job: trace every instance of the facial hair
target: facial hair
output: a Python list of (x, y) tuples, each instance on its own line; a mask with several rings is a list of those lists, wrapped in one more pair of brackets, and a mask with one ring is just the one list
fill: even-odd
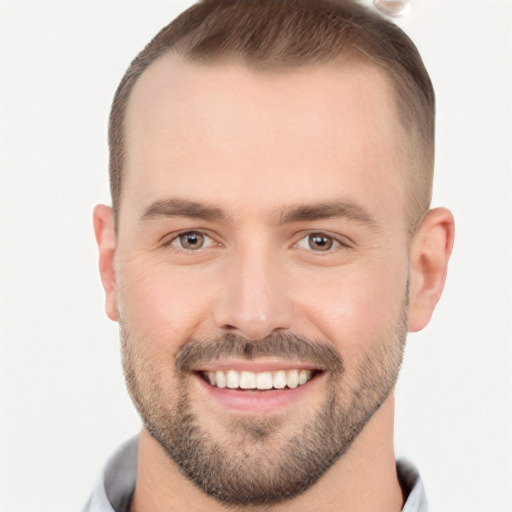
[[(212, 339), (190, 340), (180, 348), (175, 358), (174, 371), (177, 385), (171, 392), (164, 390), (157, 369), (136, 349), (141, 343), (131, 337), (124, 321), (120, 320), (123, 368), (128, 390), (147, 430), (164, 449), (178, 469), (203, 492), (223, 503), (240, 507), (269, 506), (297, 496), (312, 486), (347, 450), (395, 385), (403, 357), (406, 335), (407, 304), (405, 303), (394, 328), (378, 336), (366, 350), (357, 368), (348, 373), (344, 367), (342, 356), (332, 345), (289, 334), (275, 334), (258, 341), (249, 341), (240, 336), (229, 334)], [(255, 416), (232, 419), (220, 436), (207, 430), (193, 406), (189, 394), (189, 382), (192, 377), (191, 370), (206, 362), (228, 357), (255, 359), (269, 356), (291, 360), (301, 360), (313, 363), (324, 372), (326, 377), (324, 398), (317, 408), (294, 430), (287, 427), (290, 418), (279, 416)]]

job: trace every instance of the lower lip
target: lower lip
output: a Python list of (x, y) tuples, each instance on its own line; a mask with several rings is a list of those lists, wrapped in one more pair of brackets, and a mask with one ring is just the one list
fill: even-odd
[(211, 385), (204, 380), (200, 375), (195, 376), (203, 389), (207, 394), (208, 400), (212, 399), (226, 409), (248, 413), (269, 413), (276, 412), (294, 405), (301, 401), (304, 396), (314, 388), (321, 375), (316, 376), (306, 383), (294, 389), (257, 391), (249, 390), (244, 391), (236, 389), (220, 388)]

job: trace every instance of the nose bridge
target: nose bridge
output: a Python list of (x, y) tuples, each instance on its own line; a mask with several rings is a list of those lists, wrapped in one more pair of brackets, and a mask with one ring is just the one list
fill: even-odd
[(245, 244), (233, 253), (227, 273), (228, 277), (225, 281), (214, 311), (215, 322), (219, 328), (238, 333), (251, 340), (261, 339), (275, 331), (289, 329), (293, 321), (293, 304), (287, 294), (285, 274), (281, 260), (276, 250), (262, 241), (252, 240), (251, 243)]

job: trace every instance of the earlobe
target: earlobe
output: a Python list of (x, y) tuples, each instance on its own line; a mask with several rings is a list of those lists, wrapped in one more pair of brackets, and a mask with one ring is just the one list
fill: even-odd
[(102, 283), (105, 293), (105, 308), (107, 316), (113, 321), (117, 321), (119, 317), (116, 292), (115, 257), (116, 241), (115, 220), (112, 208), (105, 205), (99, 204), (94, 208), (93, 217), (94, 230), (99, 252), (99, 269)]
[(412, 241), (410, 255), (410, 278), (409, 301), (408, 330), (414, 332), (421, 330), (427, 325), (443, 290), (446, 278), (448, 262), (452, 250), (454, 238), (454, 220), (450, 211), (445, 208), (436, 208), (428, 212), (420, 228)]

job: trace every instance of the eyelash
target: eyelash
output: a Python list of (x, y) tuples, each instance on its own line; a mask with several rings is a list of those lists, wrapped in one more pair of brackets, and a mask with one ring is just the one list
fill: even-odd
[[(316, 253), (323, 254), (328, 254), (336, 251), (340, 249), (346, 249), (352, 247), (344, 239), (340, 239), (332, 235), (321, 232), (309, 232), (303, 236), (298, 242), (293, 245), (294, 248), (302, 249)], [(170, 240), (163, 245), (166, 246), (172, 246), (181, 251), (191, 253), (200, 251), (211, 247), (221, 245), (213, 240), (211, 236), (199, 230), (189, 230), (177, 234)], [(202, 243), (199, 247), (194, 249), (183, 247), (183, 237), (188, 235), (203, 238)], [(314, 250), (311, 246), (311, 242), (315, 237), (319, 239), (324, 239), (329, 246), (324, 250)], [(307, 244), (307, 247), (301, 246), (301, 244)]]
[[(351, 246), (345, 239), (341, 239), (335, 236), (319, 231), (317, 231), (306, 233), (294, 246), (296, 248), (303, 249), (309, 251), (320, 254), (329, 254), (341, 249), (347, 249), (351, 247)], [(316, 251), (312, 249), (311, 244), (312, 239), (316, 237), (324, 239), (327, 239), (327, 243), (332, 244), (325, 250), (318, 250)], [(301, 247), (301, 243), (308, 244), (308, 247)]]
[[(207, 248), (220, 245), (213, 240), (211, 236), (201, 231), (197, 230), (190, 230), (188, 231), (184, 231), (177, 234), (171, 239), (164, 244), (164, 246), (174, 246), (177, 250), (185, 252), (198, 252)], [(194, 249), (188, 249), (182, 246), (178, 245), (183, 237), (188, 235), (190, 236), (194, 235), (199, 237), (203, 237), (203, 243), (200, 248)], [(208, 243), (207, 247), (204, 247), (204, 243)]]

